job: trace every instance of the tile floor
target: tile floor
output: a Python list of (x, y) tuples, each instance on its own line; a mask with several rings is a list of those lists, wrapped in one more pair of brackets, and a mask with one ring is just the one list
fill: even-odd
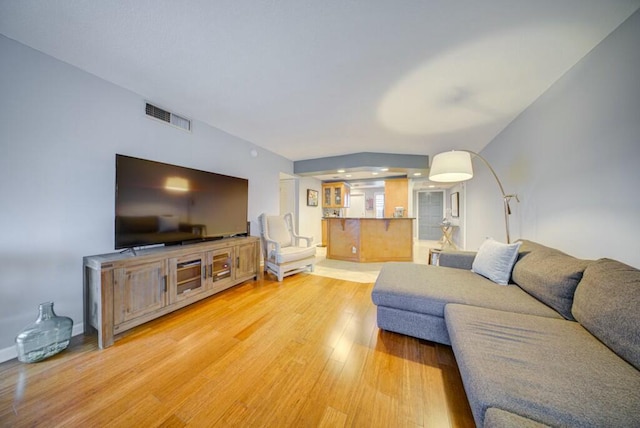
[[(383, 263), (361, 263), (326, 259), (326, 247), (317, 247), (317, 260), (313, 274), (328, 277), (346, 280), (356, 282), (368, 283), (375, 282)], [(414, 263), (427, 264), (428, 254), (429, 248), (440, 248), (439, 241), (417, 241), (414, 245)]]

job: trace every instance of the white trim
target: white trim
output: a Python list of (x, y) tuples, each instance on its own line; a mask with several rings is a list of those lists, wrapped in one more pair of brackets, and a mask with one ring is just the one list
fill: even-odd
[(15, 346), (11, 346), (13, 347), (3, 348), (5, 349), (0, 349), (0, 363), (8, 361), (17, 357), (17, 352)]

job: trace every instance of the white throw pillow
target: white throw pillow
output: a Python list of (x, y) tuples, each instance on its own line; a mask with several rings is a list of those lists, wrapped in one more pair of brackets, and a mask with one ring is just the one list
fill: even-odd
[(489, 279), (498, 284), (507, 285), (509, 281), (513, 267), (518, 256), (518, 251), (521, 245), (521, 242), (510, 244), (506, 244), (498, 242), (491, 238), (487, 238), (481, 245), (472, 264), (472, 271), (481, 275)]

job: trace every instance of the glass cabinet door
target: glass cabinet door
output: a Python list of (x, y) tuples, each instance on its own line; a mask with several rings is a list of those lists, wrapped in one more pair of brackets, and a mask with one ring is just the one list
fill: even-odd
[(332, 206), (332, 199), (331, 190), (333, 190), (329, 187), (325, 187), (324, 190), (323, 202), (323, 206), (328, 207)]
[(231, 249), (217, 250), (213, 252), (212, 261), (212, 270), (211, 274), (213, 282), (220, 281), (232, 277), (233, 255)]
[(342, 205), (342, 191), (341, 187), (337, 187), (339, 186), (335, 187), (334, 188), (334, 205), (338, 207), (341, 207)]

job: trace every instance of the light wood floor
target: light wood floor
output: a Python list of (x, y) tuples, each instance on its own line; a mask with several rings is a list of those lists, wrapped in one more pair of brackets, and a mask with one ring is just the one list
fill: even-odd
[(473, 427), (473, 421), (451, 348), (379, 330), (375, 320), (375, 308), (370, 299), (372, 285), (303, 274), (288, 277), (280, 284), (268, 278), (244, 284), (134, 329), (112, 347), (99, 351), (94, 337), (76, 336), (67, 350), (41, 363), (23, 364), (13, 360), (0, 365), (0, 426), (129, 427), (235, 426), (252, 427), (342, 427)]

